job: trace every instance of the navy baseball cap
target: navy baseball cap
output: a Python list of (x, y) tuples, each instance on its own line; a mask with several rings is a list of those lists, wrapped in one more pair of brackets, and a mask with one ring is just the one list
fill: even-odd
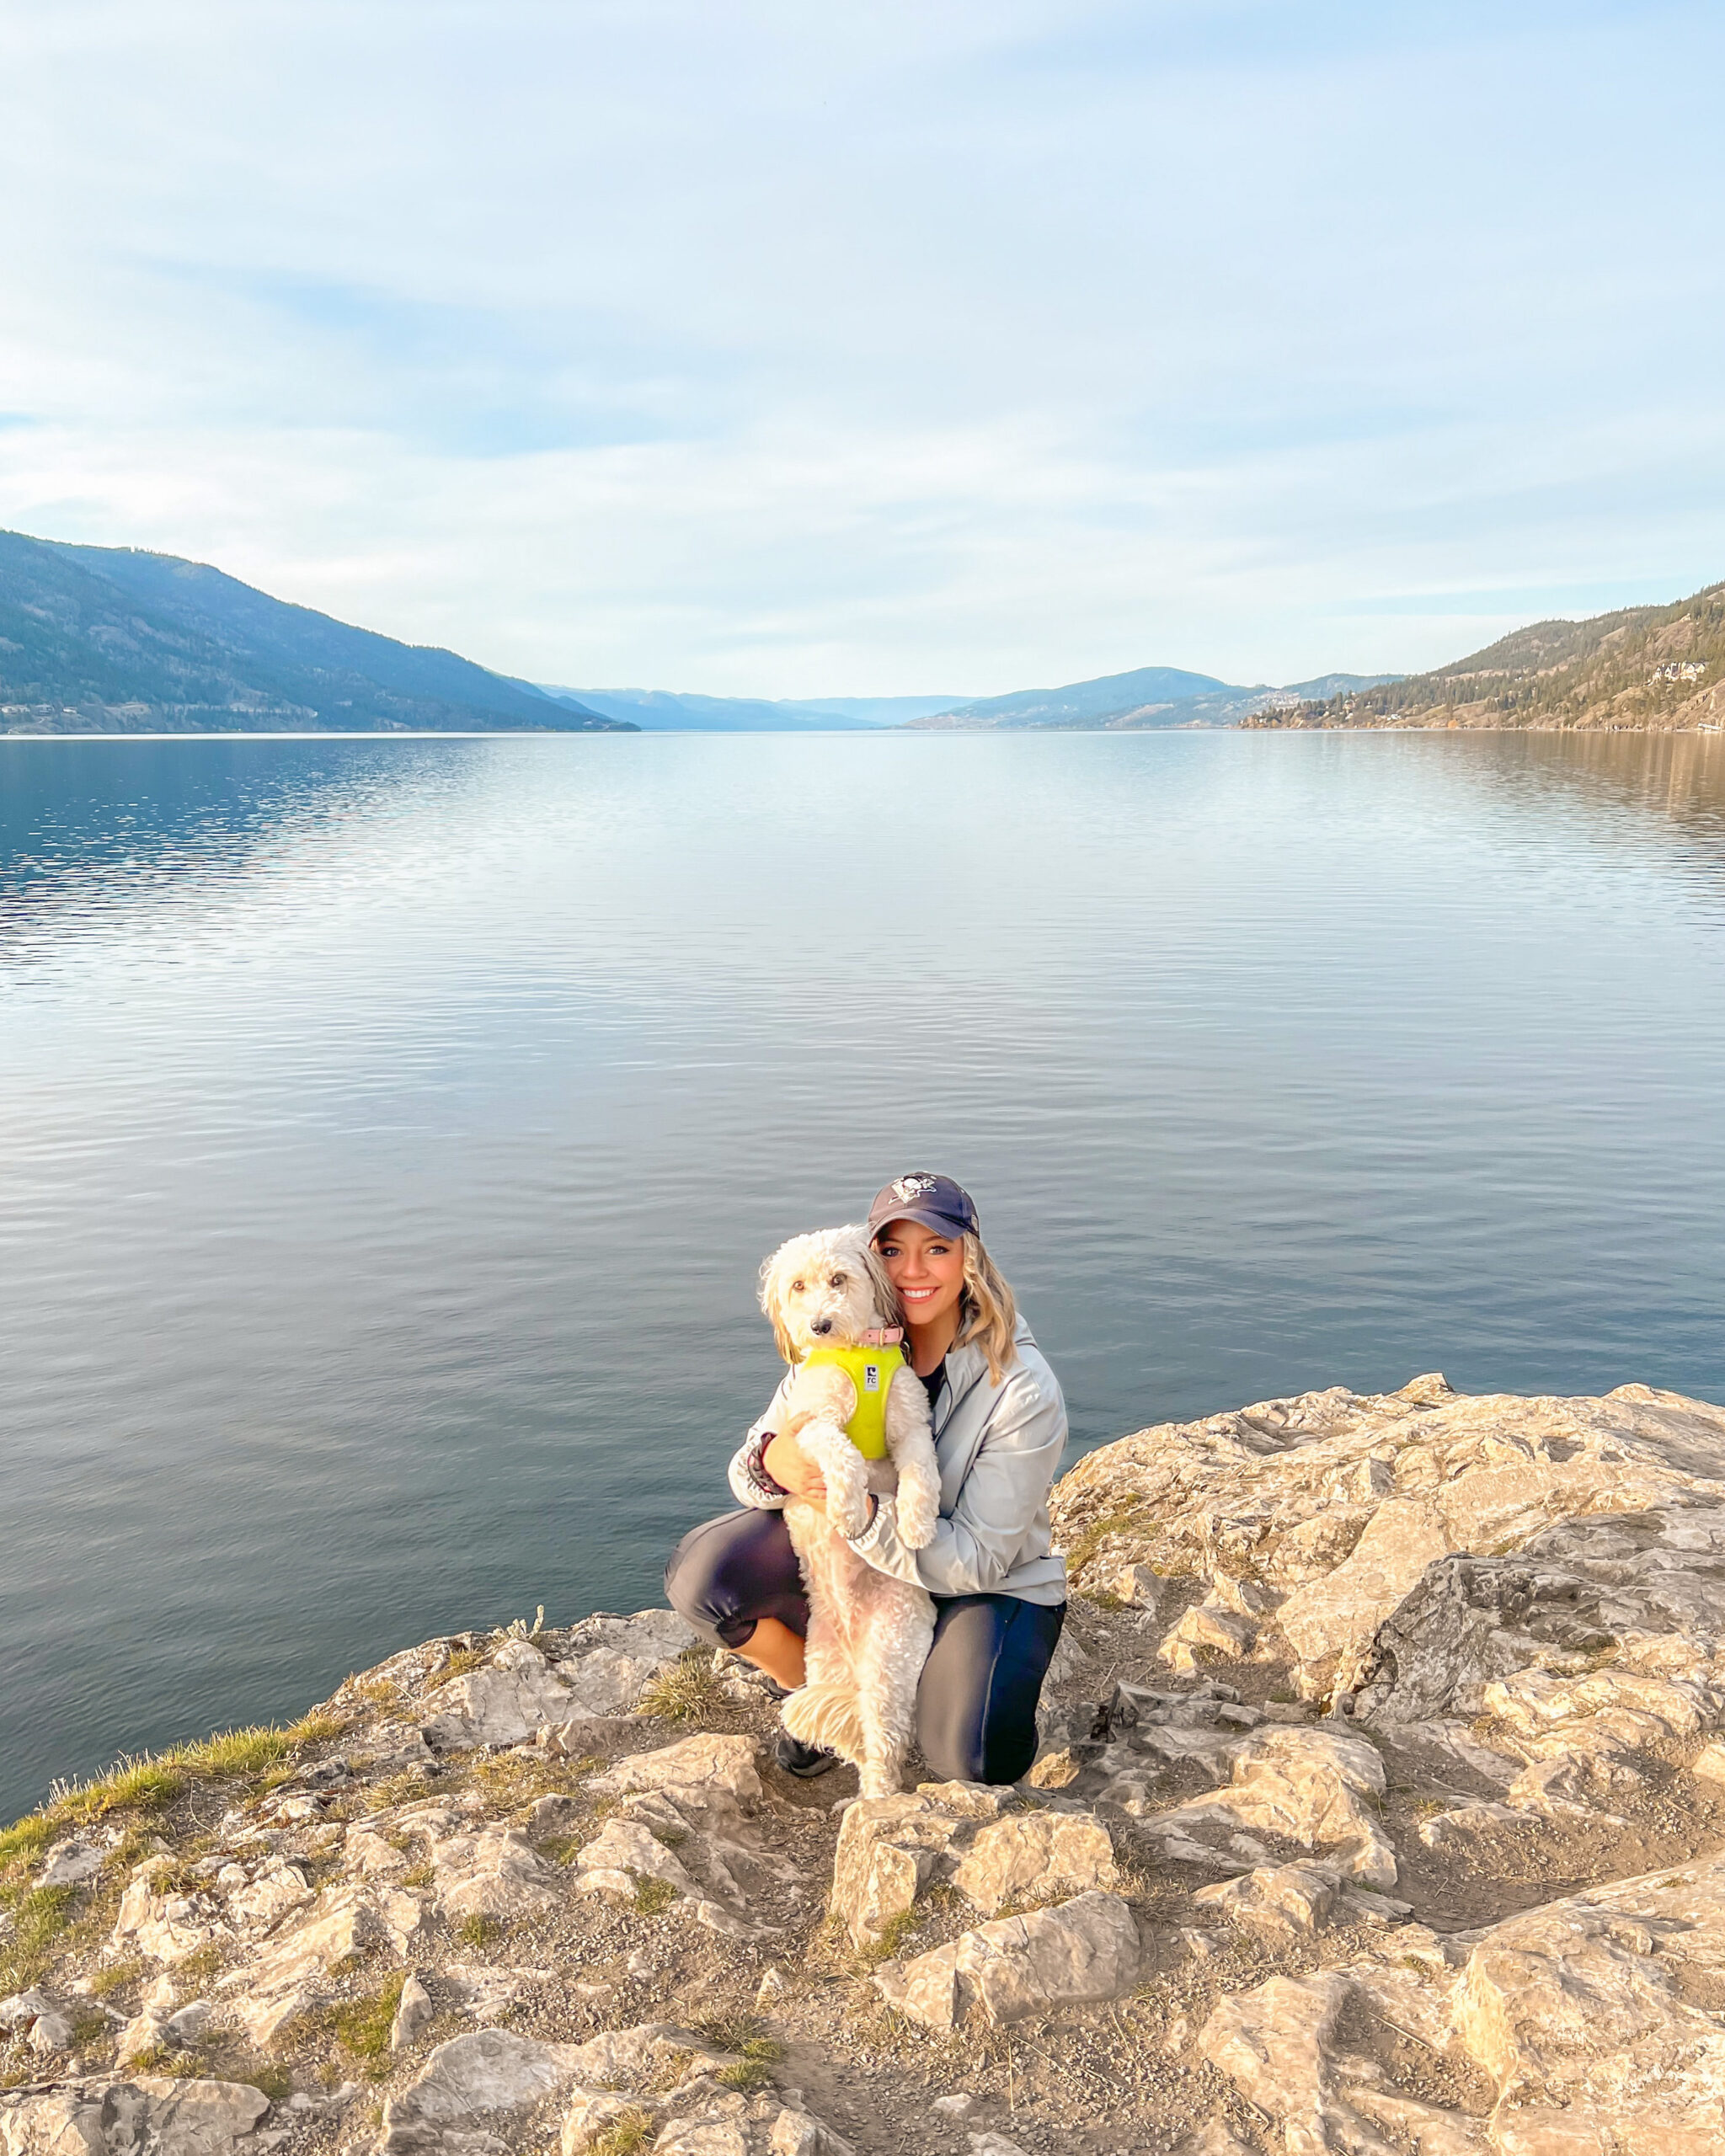
[(868, 1211), (868, 1227), (871, 1238), (892, 1220), (910, 1219), (939, 1235), (980, 1234), (976, 1209), (968, 1193), (952, 1178), (928, 1173), (911, 1173), (897, 1178), (878, 1193)]

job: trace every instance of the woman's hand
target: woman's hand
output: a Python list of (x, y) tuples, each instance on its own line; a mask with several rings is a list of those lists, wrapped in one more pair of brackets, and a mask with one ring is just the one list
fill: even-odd
[(761, 1462), (772, 1479), (794, 1497), (823, 1509), (827, 1498), (824, 1478), (818, 1466), (806, 1454), (794, 1436), (782, 1433), (775, 1436), (765, 1448)]

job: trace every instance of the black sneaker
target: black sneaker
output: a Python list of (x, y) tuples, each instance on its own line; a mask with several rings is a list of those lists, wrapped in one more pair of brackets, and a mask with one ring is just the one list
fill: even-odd
[(831, 1751), (804, 1744), (786, 1732), (781, 1731), (775, 1739), (772, 1753), (774, 1762), (787, 1773), (801, 1779), (813, 1779), (838, 1765), (838, 1756)]

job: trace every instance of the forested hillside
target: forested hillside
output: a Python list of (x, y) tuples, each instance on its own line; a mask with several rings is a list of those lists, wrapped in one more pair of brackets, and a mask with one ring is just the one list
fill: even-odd
[(1517, 631), (1484, 649), (1429, 673), (1254, 717), (1243, 723), (1259, 727), (1450, 726), (1554, 730), (1686, 729), (1725, 726), (1725, 583), (1670, 605), (1622, 610), (1579, 622), (1547, 620)]
[(0, 531), (0, 733), (329, 730), (637, 730), (570, 702), (553, 700), (441, 648), (411, 646), (273, 598), (209, 566), (143, 552), (65, 545)]

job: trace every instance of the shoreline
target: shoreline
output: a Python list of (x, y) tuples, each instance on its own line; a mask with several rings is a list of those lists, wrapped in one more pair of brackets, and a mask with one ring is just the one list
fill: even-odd
[[(702, 2156), (1006, 2156), (1143, 2143), (1232, 2156), (1318, 2109), (1327, 2143), (1361, 2146), (1386, 2130), (1482, 2152), (1578, 2112), (1621, 2137), (1711, 2137), (1725, 2117), (1725, 2005), (1707, 1977), (1725, 1947), (1725, 1408), (1634, 1384), (1598, 1397), (1459, 1395), (1431, 1373), (1382, 1396), (1333, 1388), (1133, 1433), (1080, 1460), (1050, 1503), (1074, 1595), (1042, 1705), (1037, 1764), (1012, 1789), (944, 1783), (857, 1804), (852, 1771), (796, 1783), (771, 1763), (777, 1705), (748, 1665), (700, 1646), (668, 1609), (434, 1638), (355, 1675), (290, 1729), (232, 1732), (117, 1771), (0, 1833), (0, 2148), (120, 2156), (146, 2134), (158, 2156), (459, 2156), (476, 2149)], [(1625, 2097), (1614, 2031), (1633, 2011), (1640, 2076)]]

